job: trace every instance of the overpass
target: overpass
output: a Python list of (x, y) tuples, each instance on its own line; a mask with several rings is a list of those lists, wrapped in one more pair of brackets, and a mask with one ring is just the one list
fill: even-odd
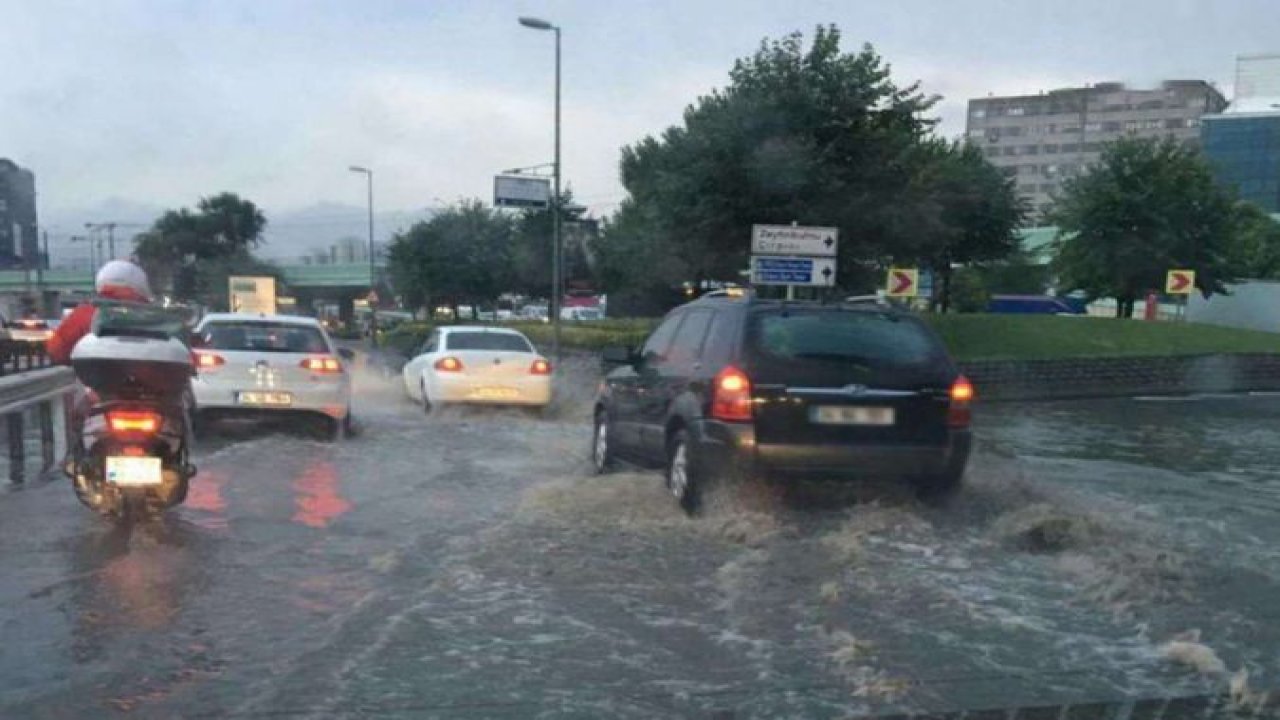
[[(284, 274), (284, 279), (290, 291), (316, 297), (337, 299), (343, 295), (366, 291), (370, 286), (371, 273), (368, 263), (347, 263), (322, 265), (284, 265), (280, 267)], [(10, 294), (42, 291), (53, 293), (92, 293), (94, 273), (86, 270), (51, 269), (39, 274), (35, 271), (15, 270), (0, 271), (0, 294)]]

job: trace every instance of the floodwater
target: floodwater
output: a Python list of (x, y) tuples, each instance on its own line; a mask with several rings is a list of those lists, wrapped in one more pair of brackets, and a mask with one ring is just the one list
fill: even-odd
[(126, 533), (80, 508), (61, 480), (0, 494), (0, 717), (663, 717), (830, 717), (1092, 703), (1233, 691), (1246, 708), (1280, 683), (1280, 474), (1280, 398), (1246, 396), (991, 405), (978, 412), (979, 447), (963, 492), (947, 506), (926, 506), (895, 484), (789, 488), (749, 485), (720, 490), (700, 519), (681, 516), (656, 473), (635, 469), (594, 477), (587, 462), (592, 368), (570, 364), (562, 370), (558, 407), (543, 417), (505, 410), (451, 409), (429, 418), (403, 397), (396, 378), (359, 377), (360, 435), (333, 445), (302, 434), (230, 427), (200, 450), (200, 473), (186, 506)]

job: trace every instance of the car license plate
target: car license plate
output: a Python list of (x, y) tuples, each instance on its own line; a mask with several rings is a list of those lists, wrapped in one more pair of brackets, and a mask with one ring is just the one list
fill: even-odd
[(244, 405), (277, 406), (290, 406), (293, 401), (291, 393), (285, 392), (253, 391), (243, 391), (238, 394), (238, 403)]
[(477, 389), (473, 392), (473, 396), (478, 399), (512, 399), (518, 397), (518, 392), (515, 388), (495, 387), (482, 387)]
[(884, 426), (892, 426), (895, 422), (895, 408), (889, 407), (842, 406), (819, 406), (812, 409), (810, 413), (810, 420), (817, 424), (842, 425)]
[(106, 461), (106, 478), (108, 483), (124, 487), (155, 486), (162, 484), (162, 466), (160, 458), (148, 457), (107, 456)]

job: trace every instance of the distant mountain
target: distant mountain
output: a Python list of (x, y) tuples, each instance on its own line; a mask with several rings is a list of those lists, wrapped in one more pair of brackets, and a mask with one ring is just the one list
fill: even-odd
[[(300, 262), (303, 256), (312, 256), (338, 246), (340, 257), (355, 254), (361, 259), (367, 258), (368, 219), (365, 207), (333, 202), (324, 202), (299, 209), (277, 211), (264, 207), (268, 222), (264, 235), (265, 242), (257, 253), (261, 256), (286, 263)], [(128, 256), (134, 236), (148, 228), (168, 208), (112, 197), (89, 207), (42, 209), (39, 223), (50, 231), (50, 253), (55, 266), (88, 266), (90, 254), (88, 243), (71, 241), (70, 237), (88, 235), (85, 223), (115, 223), (116, 255), (122, 257)], [(383, 247), (395, 233), (431, 216), (432, 210), (424, 208), (416, 211), (388, 210), (375, 213), (375, 242)]]
[[(367, 244), (368, 232), (368, 214), (364, 207), (339, 203), (325, 202), (300, 209), (278, 212), (267, 211), (268, 223), (264, 236), (266, 242), (258, 252), (262, 256), (283, 261), (293, 262), (306, 255), (327, 251), (335, 245), (344, 247), (357, 240), (362, 251)], [(433, 211), (425, 208), (417, 211), (393, 210), (375, 212), (375, 242), (383, 247), (394, 234), (409, 227), (417, 221), (428, 219)]]

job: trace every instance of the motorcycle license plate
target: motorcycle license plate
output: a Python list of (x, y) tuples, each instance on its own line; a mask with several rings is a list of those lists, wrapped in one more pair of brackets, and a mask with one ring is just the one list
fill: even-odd
[(137, 457), (109, 456), (106, 460), (106, 480), (111, 484), (123, 487), (143, 487), (160, 485), (162, 481), (162, 467), (160, 458), (152, 457)]

